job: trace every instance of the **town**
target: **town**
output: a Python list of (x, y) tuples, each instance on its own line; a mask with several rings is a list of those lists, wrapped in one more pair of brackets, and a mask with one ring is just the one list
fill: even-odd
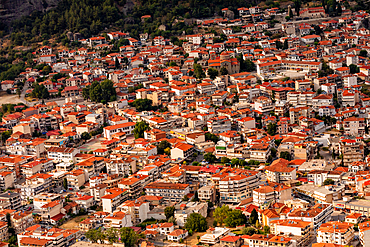
[[(221, 16), (212, 18), (186, 18), (183, 24), (193, 27), (194, 33), (183, 32), (168, 38), (141, 33), (135, 38), (126, 30), (107, 31), (90, 37), (68, 31), (65, 46), (46, 40), (32, 47), (24, 58), (15, 54), (9, 65), (12, 69), (1, 75), (0, 114), (0, 247), (97, 247), (101, 246), (144, 247), (161, 246), (184, 247), (190, 246), (241, 247), (327, 247), (370, 246), (370, 58), (370, 30), (368, 13), (333, 1), (324, 6), (299, 7), (297, 0), (295, 6), (243, 7), (235, 11), (223, 7)], [(154, 16), (142, 15), (141, 23), (151, 22)], [(161, 25), (159, 29), (166, 32), (166, 25)]]

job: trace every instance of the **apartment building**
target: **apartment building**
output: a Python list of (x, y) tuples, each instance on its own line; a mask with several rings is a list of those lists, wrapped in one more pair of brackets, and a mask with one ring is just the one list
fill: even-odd
[(261, 114), (267, 115), (270, 114), (271, 111), (274, 111), (274, 104), (273, 104), (271, 99), (264, 96), (259, 96), (254, 103), (254, 107), (256, 111), (257, 111)]
[(313, 113), (313, 111), (311, 107), (307, 107), (305, 106), (303, 107), (299, 107), (291, 108), (289, 109), (290, 119), (290, 124), (298, 123), (299, 122), (299, 118), (303, 116), (303, 117), (310, 118), (314, 116)]
[(270, 183), (267, 185), (262, 185), (258, 188), (253, 190), (253, 204), (260, 207), (260, 206), (270, 204), (268, 203), (275, 202), (279, 202), (283, 203), (286, 200), (291, 200), (292, 198), (292, 188), (287, 186), (283, 184)]
[(15, 179), (15, 173), (12, 171), (2, 171), (4, 172), (0, 172), (0, 188), (3, 190), (5, 190), (9, 188), (13, 187)]
[(134, 200), (136, 201), (132, 201), (128, 200), (129, 201), (126, 201), (121, 205), (119, 207), (120, 210), (130, 215), (131, 217), (132, 222), (134, 225), (138, 224), (142, 222), (148, 218), (148, 213), (150, 210), (150, 204), (149, 202)]
[(230, 173), (224, 178), (219, 181), (220, 202), (225, 203), (237, 203), (247, 198), (252, 196), (253, 189), (257, 188), (259, 184), (259, 179), (260, 175), (259, 172), (253, 171), (248, 171), (248, 173), (240, 174)]
[(126, 190), (118, 188), (114, 188), (112, 189), (108, 189), (105, 191), (105, 195), (101, 197), (103, 209), (103, 212), (113, 213), (125, 200), (127, 200), (128, 195)]
[(186, 143), (178, 143), (178, 144), (174, 146), (171, 150), (171, 159), (173, 160), (180, 161), (189, 158), (194, 152), (194, 146), (191, 145)]
[(129, 199), (133, 199), (139, 197), (142, 190), (142, 183), (140, 177), (139, 177), (136, 175), (135, 175), (130, 176), (130, 177), (122, 179), (121, 182), (118, 183), (118, 187), (127, 191), (127, 195)]
[(84, 185), (86, 181), (86, 178), (84, 170), (80, 169), (75, 169), (77, 170), (73, 170), (67, 173), (66, 176), (68, 188), (73, 190), (77, 191), (81, 188), (80, 187)]
[(32, 199), (37, 195), (44, 192), (48, 192), (51, 190), (52, 186), (53, 176), (48, 174), (38, 173), (26, 179), (25, 184), (24, 182), (21, 186), (21, 196), (23, 201), (26, 201)]
[(21, 204), (21, 197), (19, 193), (7, 192), (0, 194), (0, 201), (4, 204), (8, 204), (10, 205), (10, 209), (14, 210), (18, 210), (20, 209), (22, 205)]
[(133, 227), (131, 215), (121, 211), (117, 211), (119, 212), (114, 212), (112, 215), (108, 216), (103, 219), (103, 223), (105, 228), (114, 228), (119, 229), (125, 227)]
[(364, 247), (369, 247), (370, 245), (370, 222), (363, 222), (358, 224), (359, 230), (359, 236), (361, 244)]
[(215, 202), (216, 198), (216, 190), (215, 185), (206, 185), (208, 186), (203, 186), (199, 189), (198, 190), (198, 197), (200, 201), (206, 201)]
[(109, 140), (113, 139), (112, 138), (112, 135), (115, 134), (122, 132), (126, 135), (132, 135), (135, 127), (135, 123), (133, 122), (128, 122), (120, 124), (104, 127), (104, 137)]
[(361, 136), (365, 134), (365, 129), (366, 123), (364, 118), (351, 117), (343, 120), (343, 125), (344, 131), (346, 135), (357, 136)]
[(279, 235), (291, 235), (300, 237), (296, 239), (296, 246), (298, 247), (302, 247), (306, 246), (307, 242), (310, 238), (312, 233), (312, 228), (311, 223), (300, 220), (293, 220), (285, 219), (283, 220), (274, 220), (270, 222), (270, 231), (272, 234)]
[(340, 140), (339, 144), (340, 152), (343, 156), (343, 162), (344, 166), (348, 166), (352, 163), (358, 161), (362, 161), (364, 158), (364, 142), (359, 138), (348, 138), (344, 139), (344, 138)]
[(16, 234), (18, 234), (24, 231), (25, 229), (34, 225), (34, 221), (32, 212), (26, 212), (18, 211), (11, 215), (11, 222)]
[(208, 120), (207, 123), (207, 127), (209, 132), (215, 134), (217, 134), (225, 132), (231, 130), (231, 121), (228, 117), (224, 116), (219, 116), (221, 117), (214, 117)]
[(161, 196), (165, 199), (163, 200), (172, 201), (181, 201), (184, 196), (189, 194), (190, 192), (190, 185), (188, 184), (176, 184), (170, 183), (156, 182), (152, 182), (145, 187), (145, 191), (147, 195), (152, 196)]
[(322, 224), (328, 222), (331, 218), (331, 216), (334, 210), (332, 204), (316, 204), (312, 207), (306, 208), (297, 208), (295, 209), (291, 212), (287, 213), (286, 218), (286, 219), (291, 220), (300, 220), (311, 223), (311, 226), (315, 234), (317, 230), (321, 225)]
[(56, 162), (75, 163), (75, 156), (80, 152), (79, 149), (75, 148), (66, 148), (54, 147), (50, 147), (47, 151), (48, 158), (53, 159), (55, 163)]
[(292, 247), (296, 246), (296, 245), (295, 241), (291, 238), (283, 236), (276, 236), (272, 234), (263, 235), (261, 234), (253, 234), (255, 235), (245, 237), (244, 239), (244, 243), (248, 245), (250, 247), (266, 247), (275, 246), (288, 247)]
[(323, 224), (320, 227), (317, 231), (317, 242), (322, 243), (330, 243), (344, 245), (350, 245), (355, 236), (354, 225), (350, 223), (344, 222), (331, 221)]
[(289, 167), (288, 163), (290, 163), (286, 160), (281, 158), (279, 159), (274, 161), (270, 166), (266, 167), (266, 179), (269, 181), (279, 183), (286, 181), (292, 180), (296, 179), (296, 169), (292, 167)]

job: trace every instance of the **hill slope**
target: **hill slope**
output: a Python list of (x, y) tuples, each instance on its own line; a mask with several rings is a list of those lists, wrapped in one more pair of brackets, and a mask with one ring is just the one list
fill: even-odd
[[(184, 30), (187, 34), (192, 32), (192, 28), (181, 22), (174, 24), (178, 18), (195, 18), (210, 17), (216, 14), (221, 14), (221, 9), (225, 7), (235, 11), (239, 7), (244, 6), (248, 7), (257, 3), (252, 1), (248, 2), (244, 0), (231, 0), (227, 1), (221, 0), (134, 0), (115, 0), (60, 0), (57, 7), (44, 13), (39, 12), (35, 12), (29, 16), (20, 19), (12, 23), (13, 32), (12, 38), (19, 46), (24, 41), (32, 41), (39, 36), (43, 36), (43, 40), (53, 35), (59, 35), (61, 39), (66, 38), (61, 36), (65, 31), (78, 32), (86, 37), (97, 34), (106, 28), (120, 30), (130, 32), (132, 37), (138, 37), (140, 33), (145, 32), (154, 35), (161, 35), (168, 37), (174, 34), (181, 34)], [(151, 15), (151, 19), (142, 22), (141, 15)], [(157, 29), (161, 25), (166, 25), (166, 31), (161, 31)]]

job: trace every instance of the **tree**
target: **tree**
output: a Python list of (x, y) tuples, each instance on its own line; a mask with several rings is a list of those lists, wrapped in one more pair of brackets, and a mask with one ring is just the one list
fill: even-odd
[(98, 233), (96, 229), (92, 229), (88, 230), (85, 234), (85, 237), (91, 241), (93, 243), (97, 243), (98, 239)]
[(145, 131), (150, 129), (148, 124), (144, 121), (140, 121), (135, 124), (135, 127), (133, 131), (134, 133), (135, 139), (142, 138), (144, 138), (144, 133)]
[(269, 123), (267, 127), (267, 133), (272, 136), (274, 136), (276, 134), (277, 128), (277, 124), (275, 123)]
[(16, 92), (19, 98), (21, 96), (21, 92), (20, 88), (17, 88)]
[(249, 220), (250, 224), (254, 225), (258, 220), (258, 214), (256, 210), (254, 209), (253, 209), (249, 218)]
[(167, 147), (164, 151), (165, 154), (170, 155), (171, 151), (171, 148), (169, 147)]
[(193, 66), (194, 72), (194, 74), (196, 78), (200, 79), (205, 77), (205, 74), (202, 68), (202, 66), (196, 63), (195, 62)]
[(64, 178), (63, 181), (63, 187), (66, 191), (68, 188), (68, 183), (66, 178)]
[(323, 184), (324, 185), (333, 185), (334, 184), (334, 180), (330, 179), (326, 179)]
[(219, 226), (222, 226), (224, 221), (226, 218), (230, 209), (228, 206), (224, 205), (221, 207), (217, 207), (213, 213), (213, 216), (216, 221), (221, 225)]
[(110, 80), (105, 80), (100, 83), (96, 81), (93, 81), (91, 85), (88, 89), (83, 90), (83, 97), (86, 98), (88, 97), (91, 101), (98, 103), (114, 101), (116, 100), (116, 90), (112, 81)]
[(292, 19), (293, 18), (293, 14), (292, 9), (289, 9), (289, 18)]
[(137, 99), (133, 102), (129, 104), (134, 107), (135, 107), (137, 112), (146, 111), (157, 110), (157, 107), (152, 106), (152, 100), (146, 99)]
[(216, 135), (208, 132), (206, 133), (205, 134), (205, 140), (207, 141), (211, 140), (212, 141), (216, 144), (219, 140), (219, 137)]
[(365, 50), (361, 50), (359, 55), (363, 57), (367, 57), (368, 52)]
[(265, 225), (263, 228), (265, 234), (269, 234), (270, 232), (270, 227)]
[(124, 227), (120, 229), (119, 232), (121, 240), (125, 245), (125, 247), (134, 247), (136, 244), (139, 238), (138, 234), (131, 228), (127, 227)]
[(171, 148), (171, 144), (168, 141), (164, 140), (166, 141), (161, 141), (158, 145), (157, 150), (158, 154), (164, 154), (165, 150), (165, 149), (170, 148)]
[(217, 77), (219, 73), (218, 70), (211, 68), (209, 68), (207, 72), (208, 76), (213, 80)]
[(300, 13), (301, 1), (299, 0), (294, 0), (293, 3), (294, 1), (294, 6), (297, 17), (298, 16), (300, 15), (299, 11)]
[(208, 162), (210, 163), (214, 163), (215, 159), (216, 161), (216, 156), (212, 153), (208, 153), (204, 155), (204, 159)]
[(9, 139), (12, 133), (12, 132), (13, 131), (9, 130), (7, 131), (6, 131), (2, 133), (1, 134), (1, 139), (4, 144), (7, 140), (8, 139)]
[(258, 219), (256, 222), (256, 228), (259, 228), (257, 229), (261, 228), (261, 225)]
[(110, 228), (106, 230), (106, 237), (110, 244), (112, 244), (118, 242), (118, 230), (115, 228)]
[(48, 99), (50, 97), (49, 93), (47, 89), (44, 85), (36, 83), (34, 89), (32, 91), (31, 95), (33, 98), (44, 99)]
[(226, 157), (222, 157), (221, 159), (221, 163), (225, 164), (230, 162), (230, 159)]
[(82, 139), (86, 141), (90, 139), (91, 138), (91, 134), (87, 132), (83, 132), (81, 135), (81, 139)]
[(189, 201), (189, 199), (187, 195), (184, 195), (183, 199), (182, 197), (182, 201)]
[(229, 73), (226, 67), (222, 67), (220, 70), (220, 74), (223, 75), (228, 75)]
[(169, 218), (174, 216), (175, 207), (173, 206), (168, 206), (170, 207), (166, 207), (164, 211), (167, 221)]
[(288, 39), (285, 39), (283, 45), (283, 49), (286, 50), (289, 48), (288, 41)]
[(234, 158), (231, 160), (231, 164), (234, 166), (240, 165), (239, 164), (239, 159), (238, 158)]
[(207, 230), (207, 222), (205, 217), (198, 213), (191, 213), (189, 217), (187, 219), (185, 224), (185, 228), (189, 231), (198, 232), (203, 232)]
[(286, 160), (290, 161), (291, 159), (291, 155), (288, 151), (284, 151), (280, 153), (280, 158), (286, 159)]
[(257, 233), (257, 230), (255, 228), (251, 227), (246, 227), (248, 228), (244, 228), (242, 229), (242, 233), (243, 235), (247, 235), (251, 236)]
[(236, 210), (229, 211), (225, 220), (225, 223), (227, 227), (234, 227), (243, 225), (247, 222), (247, 218), (246, 217), (241, 211), (241, 210), (236, 209)]
[(351, 75), (352, 74), (359, 73), (359, 69), (357, 65), (353, 64), (352, 64), (350, 65), (349, 66)]

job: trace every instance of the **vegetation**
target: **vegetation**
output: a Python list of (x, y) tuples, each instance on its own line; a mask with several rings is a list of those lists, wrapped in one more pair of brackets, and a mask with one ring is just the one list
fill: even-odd
[(98, 103), (104, 103), (104, 104), (111, 101), (115, 101), (117, 99), (116, 95), (116, 91), (111, 80), (105, 80), (100, 83), (96, 81), (92, 82), (91, 86), (87, 86), (87, 87), (83, 89), (82, 93), (84, 98), (92, 101)]
[(213, 214), (214, 219), (218, 222), (220, 226), (222, 226), (225, 220), (228, 215), (228, 213), (230, 210), (230, 208), (228, 206), (224, 205), (220, 207), (218, 207), (216, 208)]
[(208, 141), (209, 141), (209, 140), (214, 142), (215, 144), (219, 141), (219, 137), (217, 135), (207, 132), (205, 134), (205, 140)]
[(334, 185), (334, 180), (330, 179), (326, 179), (323, 184), (324, 185)]
[(284, 151), (280, 153), (280, 158), (286, 159), (286, 160), (290, 161), (291, 159), (291, 155), (288, 151)]
[(198, 213), (192, 213), (187, 219), (185, 224), (185, 228), (190, 232), (190, 231), (195, 232), (203, 232), (207, 230), (207, 222), (205, 217)]
[(167, 220), (172, 217), (174, 217), (174, 215), (175, 207), (173, 206), (169, 206), (165, 208), (164, 212)]
[(134, 133), (135, 139), (142, 138), (144, 138), (144, 133), (145, 131), (150, 129), (148, 124), (144, 121), (140, 121), (135, 124), (135, 127), (133, 131)]
[(157, 107), (153, 106), (152, 105), (152, 100), (146, 99), (137, 99), (130, 103), (130, 106), (132, 106), (136, 108), (136, 111), (140, 112), (145, 111), (157, 110)]
[(254, 209), (253, 209), (249, 218), (249, 220), (250, 224), (254, 225), (258, 220), (258, 214), (256, 210)]
[(216, 160), (216, 156), (212, 153), (208, 153), (204, 155), (205, 162), (206, 161), (210, 163), (214, 163)]
[(226, 219), (225, 218), (225, 223), (227, 227), (234, 227), (243, 225), (247, 222), (247, 218), (246, 217), (242, 212), (241, 210), (236, 209), (234, 210), (228, 211)]
[(167, 141), (162, 141), (158, 144), (157, 149), (158, 154), (164, 154), (166, 149), (169, 148), (171, 148), (171, 144)]
[(31, 97), (41, 99), (48, 99), (50, 97), (49, 93), (47, 89), (44, 85), (36, 83), (34, 88), (31, 94)]

